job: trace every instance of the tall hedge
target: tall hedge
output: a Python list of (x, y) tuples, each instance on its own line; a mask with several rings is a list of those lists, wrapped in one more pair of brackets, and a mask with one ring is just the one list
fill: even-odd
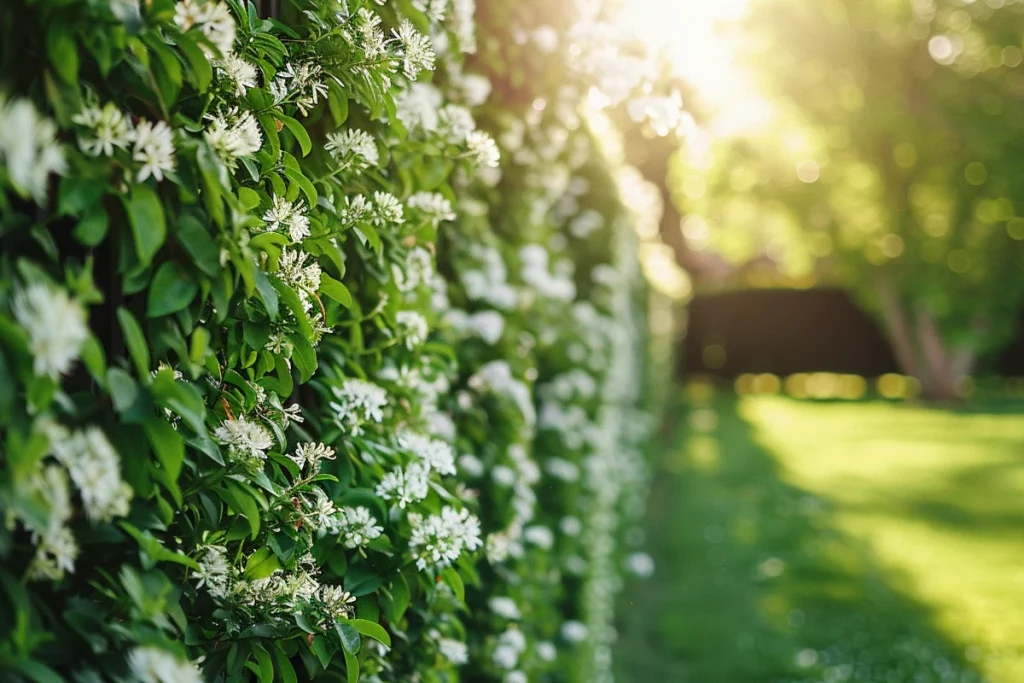
[[(316, 678), (356, 681), (609, 681), (614, 604), (624, 560), (623, 536), (642, 499), (645, 383), (644, 288), (637, 269), (636, 238), (610, 162), (585, 113), (592, 86), (621, 101), (642, 81), (626, 43), (617, 43), (598, 3), (566, 4), (555, 18), (540, 3), (484, 2), (475, 18), (472, 0), (348, 0), (247, 4), (226, 0), (10, 0), (0, 8), (0, 679), (22, 681), (292, 681)], [(627, 564), (640, 574), (650, 569), (641, 554)]]

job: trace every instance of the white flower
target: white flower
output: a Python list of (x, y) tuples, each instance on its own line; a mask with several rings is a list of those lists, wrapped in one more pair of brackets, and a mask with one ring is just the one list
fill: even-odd
[(284, 282), (305, 296), (300, 297), (305, 311), (309, 312), (313, 305), (311, 296), (319, 290), (322, 273), (320, 266), (315, 260), (307, 265), (307, 260), (312, 258), (310, 254), (300, 249), (283, 248), (278, 263), (278, 277)]
[(431, 515), (424, 520), (419, 514), (410, 514), (409, 519), (412, 529), (412, 535), (410, 541), (410, 550), (420, 571), (430, 567), (437, 569), (445, 567), (457, 560), (464, 549), (474, 551), (483, 545), (480, 533), (480, 521), (466, 509), (457, 510), (450, 506), (444, 506), (441, 515)]
[(338, 534), (343, 540), (345, 547), (352, 548), (360, 547), (375, 539), (380, 537), (383, 531), (383, 527), (379, 526), (368, 508), (360, 506), (355, 508), (341, 508)]
[(566, 459), (557, 457), (551, 457), (545, 463), (545, 468), (552, 477), (570, 483), (578, 481), (580, 476), (580, 471), (578, 466), (574, 463)]
[(168, 651), (153, 646), (135, 647), (129, 654), (128, 661), (133, 677), (141, 683), (204, 683), (198, 666), (187, 659), (180, 659)]
[(30, 195), (41, 205), (46, 199), (50, 174), (64, 174), (67, 168), (62, 147), (57, 142), (57, 126), (52, 120), (41, 115), (30, 100), (20, 98), (8, 101), (0, 94), (0, 161), (6, 164), (8, 178), (16, 190), (24, 196)]
[(570, 643), (582, 643), (588, 636), (588, 629), (582, 622), (574, 620), (568, 620), (562, 624), (560, 632), (563, 639)]
[(274, 446), (274, 441), (271, 433), (262, 425), (251, 421), (244, 416), (236, 419), (230, 419), (223, 422), (214, 432), (214, 438), (222, 445), (227, 446), (231, 457), (252, 470), (261, 469), (266, 458), (266, 451)]
[(470, 157), (476, 164), (486, 167), (497, 167), (500, 161), (500, 152), (493, 138), (484, 131), (475, 130), (468, 134), (466, 139), (467, 151)]
[(456, 37), (461, 53), (475, 53), (477, 48), (475, 32), (475, 0), (453, 0), (453, 32)]
[(224, 54), (224, 58), (219, 65), (226, 78), (234, 84), (236, 96), (241, 97), (245, 95), (248, 88), (257, 87), (258, 72), (254, 65), (242, 59), (232, 52)]
[(222, 546), (201, 546), (196, 561), (201, 567), (191, 575), (197, 579), (196, 588), (206, 587), (207, 592), (216, 600), (221, 601), (229, 597), (231, 589), (232, 575), (232, 568), (227, 558), (226, 549)]
[(469, 661), (467, 645), (463, 642), (448, 638), (442, 638), (438, 640), (438, 649), (442, 656), (455, 666), (463, 665)]
[(474, 332), (489, 345), (494, 345), (500, 340), (504, 332), (505, 320), (503, 316), (497, 311), (480, 311), (469, 316), (467, 323), (467, 327)]
[(513, 486), (516, 481), (516, 475), (513, 469), (504, 465), (498, 465), (492, 469), (491, 475), (495, 483), (499, 486), (505, 488)]
[(118, 107), (110, 101), (101, 108), (97, 107), (89, 107), (72, 117), (72, 122), (89, 129), (93, 137), (79, 136), (79, 145), (83, 151), (94, 156), (113, 156), (114, 148), (127, 149), (131, 143), (132, 135), (130, 123)]
[(339, 586), (322, 586), (320, 590), (319, 596), (326, 612), (334, 619), (351, 617), (355, 610), (356, 597)]
[(374, 224), (381, 228), (390, 224), (400, 224), (404, 222), (403, 213), (403, 207), (397, 198), (389, 193), (377, 190), (374, 194), (374, 215), (373, 220)]
[(496, 667), (507, 670), (515, 667), (518, 663), (520, 651), (509, 645), (498, 645), (495, 649), (492, 655), (492, 659)]
[(554, 661), (557, 657), (557, 650), (554, 644), (548, 641), (539, 641), (535, 647), (535, 651), (539, 659), (546, 662)]
[(439, 193), (419, 192), (410, 197), (407, 201), (408, 207), (421, 213), (424, 218), (435, 228), (443, 221), (455, 220), (456, 216), (448, 199)]
[(235, 39), (236, 28), (234, 20), (225, 4), (211, 0), (182, 0), (176, 4), (174, 21), (180, 30), (187, 31), (194, 27), (199, 29), (210, 41), (223, 56), (232, 52)]
[(382, 388), (372, 383), (362, 380), (350, 378), (344, 380), (342, 386), (332, 386), (332, 392), (337, 400), (330, 403), (330, 407), (336, 411), (339, 423), (353, 434), (358, 435), (362, 433), (361, 425), (366, 422), (373, 422), (380, 423), (383, 419), (383, 409), (387, 404), (388, 399), (387, 392)]
[(438, 125), (438, 112), (442, 106), (443, 98), (441, 93), (434, 85), (424, 82), (417, 82), (411, 84), (408, 88), (401, 91), (395, 96), (396, 116), (409, 132), (420, 130), (428, 132), (436, 130)]
[(357, 33), (364, 53), (367, 60), (375, 60), (383, 56), (386, 52), (387, 39), (381, 27), (381, 17), (363, 6), (357, 13)]
[(483, 476), (485, 470), (483, 462), (478, 458), (471, 454), (462, 454), (458, 460), (458, 465), (461, 470), (470, 477), (477, 478)]
[(133, 490), (120, 476), (120, 458), (101, 429), (92, 426), (57, 441), (53, 445), (54, 455), (67, 468), (73, 482), (79, 490), (87, 516), (93, 523), (127, 515)]
[(443, 475), (456, 475), (453, 448), (443, 441), (431, 438), (425, 435), (404, 430), (398, 437), (398, 442), (401, 447), (415, 456), (427, 465), (429, 469)]
[(173, 132), (164, 121), (160, 121), (155, 124), (146, 120), (141, 120), (132, 135), (134, 142), (132, 159), (141, 164), (137, 176), (137, 181), (141, 183), (151, 176), (158, 181), (162, 180), (165, 174), (173, 172), (176, 166), (175, 148), (173, 142)]
[(503, 618), (511, 620), (517, 620), (521, 618), (521, 613), (516, 603), (512, 598), (503, 596), (493, 596), (488, 601), (488, 605), (492, 612)]
[(13, 294), (12, 311), (18, 324), (28, 335), (30, 349), (34, 357), (33, 370), (36, 374), (56, 379), (70, 370), (89, 334), (86, 310), (79, 302), (71, 298), (64, 289), (41, 283), (35, 283), (19, 289)]
[(338, 162), (353, 162), (359, 169), (368, 166), (377, 166), (379, 162), (379, 152), (373, 137), (364, 130), (351, 128), (343, 131), (328, 134), (325, 148)]
[(310, 474), (318, 471), (323, 460), (333, 460), (336, 456), (334, 449), (322, 443), (311, 442), (307, 442), (296, 445), (294, 452), (286, 456), (297, 464), (300, 471), (308, 466)]
[(582, 531), (583, 526), (581, 521), (578, 517), (572, 516), (567, 516), (562, 518), (559, 525), (560, 529), (565, 535), (574, 537), (579, 535)]
[(461, 144), (467, 141), (468, 137), (476, 128), (476, 124), (470, 111), (465, 107), (455, 104), (447, 104), (439, 111), (439, 120), (440, 128), (446, 135), (449, 141), (455, 144)]
[(413, 0), (413, 6), (418, 10), (426, 14), (431, 23), (439, 23), (444, 21), (446, 15), (448, 0)]
[(521, 671), (510, 671), (505, 677), (503, 683), (529, 683), (529, 679), (525, 673)]
[(514, 648), (520, 652), (525, 651), (527, 644), (526, 638), (522, 631), (517, 627), (513, 625), (507, 628), (498, 638), (498, 643), (502, 645), (507, 645)]
[(297, 64), (289, 63), (277, 74), (277, 85), (271, 87), (275, 94), (280, 93), (282, 100), (289, 95), (296, 95), (295, 103), (304, 117), (322, 98), (328, 95), (328, 88), (323, 79), (323, 71), (321, 65), (309, 61)]
[(289, 202), (283, 197), (274, 195), (272, 207), (266, 211), (262, 218), (267, 224), (268, 229), (275, 232), (284, 229), (293, 242), (298, 242), (311, 235), (309, 218), (305, 213), (301, 201), (296, 203)]
[(550, 529), (543, 526), (536, 525), (527, 527), (523, 530), (523, 539), (527, 542), (532, 544), (543, 550), (548, 550), (554, 545), (554, 536)]
[(488, 535), (486, 542), (485, 552), (489, 563), (493, 565), (502, 563), (508, 558), (510, 551), (511, 541), (507, 535), (503, 533), (493, 533)]
[(417, 31), (409, 20), (404, 20), (398, 29), (393, 31), (400, 44), (401, 61), (404, 74), (410, 80), (415, 80), (419, 73), (424, 70), (430, 71), (434, 69), (435, 55), (428, 38)]
[(218, 116), (213, 117), (212, 122), (204, 132), (204, 136), (211, 147), (229, 169), (234, 169), (238, 158), (250, 156), (258, 152), (262, 146), (262, 135), (257, 121), (250, 111), (246, 111), (239, 116), (226, 118)]
[(483, 105), (487, 100), (492, 90), (492, 85), (490, 79), (485, 76), (478, 74), (464, 74), (458, 81), (458, 85), (462, 92), (466, 104), (471, 107), (478, 107)]
[(411, 350), (415, 349), (425, 342), (429, 334), (429, 326), (426, 319), (417, 311), (409, 310), (396, 312), (396, 335), (401, 338), (404, 338), (406, 347)]
[(428, 491), (428, 480), (429, 470), (423, 463), (414, 462), (403, 468), (398, 468), (386, 474), (376, 488), (377, 495), (389, 501), (395, 501), (398, 506), (403, 509), (409, 504), (426, 498)]
[(646, 553), (640, 552), (630, 554), (625, 561), (627, 571), (636, 576), (642, 578), (647, 578), (653, 575), (655, 568), (655, 564), (653, 558)]
[(396, 265), (392, 267), (392, 274), (399, 290), (403, 292), (412, 291), (424, 283), (430, 282), (433, 278), (434, 272), (434, 258), (430, 251), (422, 247), (416, 246), (407, 253), (404, 271)]
[(35, 554), (27, 570), (27, 575), (30, 580), (46, 580), (57, 581), (62, 579), (66, 573), (74, 573), (74, 563), (79, 553), (79, 549), (71, 530), (66, 527), (61, 527), (42, 537), (37, 546)]

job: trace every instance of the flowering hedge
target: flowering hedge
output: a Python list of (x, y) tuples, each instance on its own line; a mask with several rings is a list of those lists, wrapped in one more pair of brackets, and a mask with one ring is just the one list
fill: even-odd
[[(611, 609), (622, 561), (623, 520), (635, 516), (643, 482), (644, 289), (638, 275), (635, 236), (604, 150), (582, 114), (591, 86), (620, 102), (641, 83), (643, 73), (588, 2), (550, 25), (537, 23), (545, 4), (487, 2), (475, 18), (472, 0), (291, 2), (276, 8), (213, 0), (14, 0), (0, 6), (0, 295), (0, 675), (17, 680), (283, 680), (328, 676), (350, 681), (603, 680), (610, 678)], [(641, 554), (631, 562), (637, 572), (650, 570)]]

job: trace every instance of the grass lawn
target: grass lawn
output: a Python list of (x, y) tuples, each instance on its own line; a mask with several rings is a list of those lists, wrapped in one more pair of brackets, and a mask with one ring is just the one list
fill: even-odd
[(1024, 415), (1024, 405), (976, 405), (958, 411), (887, 403), (815, 403), (765, 396), (740, 398), (691, 390), (690, 400), (677, 406), (675, 434), (662, 446), (649, 504), (648, 545), (659, 566), (653, 579), (627, 586), (620, 609), (619, 681), (668, 683), (938, 683), (957, 682), (1024, 683)]

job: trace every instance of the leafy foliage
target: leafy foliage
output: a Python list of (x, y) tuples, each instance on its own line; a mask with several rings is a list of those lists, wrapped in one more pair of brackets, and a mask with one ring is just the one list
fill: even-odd
[[(643, 414), (642, 286), (636, 271), (635, 239), (608, 161), (580, 115), (586, 84), (557, 59), (556, 81), (570, 83), (549, 116), (534, 117), (497, 95), (487, 106), (490, 76), (464, 71), (463, 58), (477, 43), (471, 3), (292, 3), (270, 17), (250, 2), (42, 0), (4, 4), (0, 141), (0, 501), (5, 524), (0, 531), (0, 676), (14, 680), (295, 680), (325, 676), (353, 681), (598, 680), (607, 673), (621, 506), (644, 476), (638, 448), (650, 420)], [(517, 157), (499, 170), (499, 145), (476, 122), (473, 110)], [(472, 66), (487, 75), (498, 63), (481, 54)], [(483, 24), (492, 45), (509, 26)], [(26, 55), (38, 59), (36, 69), (13, 68)]]

